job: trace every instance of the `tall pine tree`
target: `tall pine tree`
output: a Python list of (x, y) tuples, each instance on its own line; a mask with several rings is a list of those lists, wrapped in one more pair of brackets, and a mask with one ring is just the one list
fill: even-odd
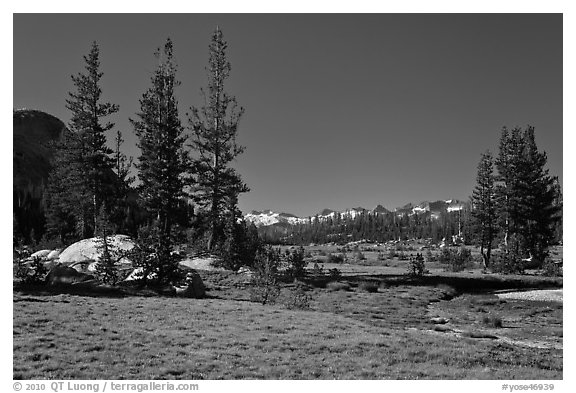
[(472, 208), (471, 216), (472, 215), (474, 230), (480, 244), (480, 249), (483, 261), (484, 269), (489, 268), (493, 241), (496, 234), (496, 197), (495, 190), (492, 154), (488, 151), (483, 153), (479, 165), (478, 163), (477, 183), (471, 198)]
[(535, 140), (534, 128), (529, 126), (524, 130), (515, 127), (510, 133), (505, 127), (502, 132), (499, 155), (495, 162), (498, 171), (497, 204), (497, 210), (501, 218), (500, 225), (504, 234), (505, 247), (508, 248), (507, 240), (513, 235), (516, 240), (514, 252), (527, 258), (534, 259), (534, 266), (542, 263), (548, 252), (548, 248), (554, 239), (554, 230), (556, 225), (561, 218), (561, 208), (557, 203), (559, 197), (556, 179), (549, 175), (549, 170), (545, 168), (547, 161), (546, 153), (538, 151)]
[(67, 231), (70, 220), (74, 220), (77, 235), (82, 238), (92, 237), (97, 228), (97, 217), (101, 206), (113, 194), (114, 180), (112, 174), (112, 150), (106, 146), (106, 138), (105, 133), (115, 126), (112, 122), (103, 122), (103, 119), (117, 112), (119, 106), (106, 102), (102, 102), (102, 91), (99, 83), (103, 75), (100, 69), (100, 49), (95, 41), (88, 55), (83, 57), (86, 63), (85, 72), (71, 77), (76, 90), (69, 93), (69, 97), (66, 101), (66, 107), (71, 111), (71, 119), (68, 127), (72, 135), (65, 136), (58, 145), (53, 173), (51, 174), (47, 200), (48, 204), (47, 220), (49, 229), (62, 234)]
[(236, 136), (239, 122), (244, 110), (238, 107), (235, 98), (227, 94), (224, 88), (224, 84), (230, 73), (231, 66), (226, 56), (227, 44), (220, 29), (216, 28), (209, 46), (208, 87), (207, 91), (201, 90), (205, 105), (199, 108), (192, 107), (189, 117), (189, 123), (193, 133), (191, 146), (196, 155), (193, 160), (193, 172), (195, 179), (195, 184), (193, 188), (196, 203), (206, 212), (208, 220), (208, 250), (213, 251), (222, 246), (226, 239), (226, 218), (234, 215), (239, 194), (250, 191), (239, 175), (231, 165), (232, 161), (245, 149), (236, 143)]
[(179, 118), (177, 101), (174, 95), (174, 89), (180, 84), (176, 79), (176, 66), (174, 62), (172, 41), (168, 39), (162, 50), (158, 49), (156, 55), (159, 65), (151, 77), (152, 86), (145, 92), (140, 100), (140, 112), (136, 114), (139, 120), (131, 120), (139, 140), (138, 145), (141, 151), (137, 166), (141, 183), (139, 189), (145, 207), (154, 218), (153, 230), (156, 246), (156, 260), (149, 273), (155, 273), (160, 281), (169, 281), (173, 278), (177, 268), (177, 263), (172, 254), (176, 234), (175, 225), (179, 200), (184, 196), (184, 177), (187, 167), (187, 158), (184, 149), (184, 141), (183, 128)]
[(554, 229), (561, 216), (560, 208), (557, 203), (559, 190), (557, 186), (557, 178), (549, 175), (549, 170), (545, 168), (547, 161), (547, 153), (538, 151), (536, 144), (534, 127), (528, 126), (522, 134), (523, 144), (520, 159), (520, 167), (517, 174), (518, 180), (517, 185), (519, 194), (523, 195), (523, 203), (520, 212), (520, 229), (525, 242), (524, 247), (528, 252), (529, 256), (539, 263), (543, 262), (548, 254), (548, 249), (554, 239)]

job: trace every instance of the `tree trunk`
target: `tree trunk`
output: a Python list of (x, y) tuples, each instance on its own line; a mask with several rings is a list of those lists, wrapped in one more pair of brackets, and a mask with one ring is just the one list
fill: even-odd
[(481, 256), (482, 256), (483, 270), (486, 271), (488, 266), (487, 254), (484, 251), (484, 246), (483, 242), (482, 242), (480, 250)]

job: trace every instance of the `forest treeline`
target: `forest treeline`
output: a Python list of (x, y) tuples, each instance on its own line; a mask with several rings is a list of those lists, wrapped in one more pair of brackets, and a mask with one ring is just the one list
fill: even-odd
[(333, 217), (311, 217), (308, 222), (295, 225), (279, 225), (259, 228), (261, 235), (269, 243), (305, 245), (312, 243), (332, 243), (342, 244), (353, 241), (366, 240), (376, 242), (383, 242), (393, 240), (428, 239), (432, 242), (450, 244), (456, 240), (468, 245), (479, 244), (484, 267), (490, 268), (493, 250), (498, 249), (499, 264), (507, 266), (506, 270), (520, 270), (522, 260), (534, 266), (541, 266), (547, 258), (550, 245), (562, 243), (562, 193), (558, 178), (549, 174), (546, 153), (539, 151), (536, 145), (534, 127), (529, 126), (524, 129), (517, 127), (510, 130), (506, 127), (502, 129), (498, 155), (494, 158), (491, 152), (487, 151), (481, 155), (476, 178), (476, 184), (469, 201), (461, 211), (442, 211), (439, 215), (428, 212), (418, 213), (376, 212), (364, 211), (354, 217), (338, 213)]

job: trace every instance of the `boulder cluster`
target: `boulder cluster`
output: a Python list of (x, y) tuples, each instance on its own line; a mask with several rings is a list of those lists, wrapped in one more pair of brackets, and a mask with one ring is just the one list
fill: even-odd
[[(102, 255), (101, 239), (95, 238), (85, 239), (75, 243), (63, 250), (56, 249), (52, 250), (46, 249), (37, 251), (30, 255), (29, 262), (39, 257), (49, 271), (45, 280), (47, 285), (61, 285), (90, 286), (97, 287), (101, 285), (95, 276), (96, 267)], [(205, 296), (205, 287), (199, 274), (190, 266), (190, 258), (181, 263), (181, 268), (188, 271), (185, 286), (172, 286), (164, 291), (169, 294), (185, 297), (200, 298)], [(133, 266), (132, 261), (125, 257), (121, 257), (117, 262), (116, 266), (122, 277), (122, 283), (129, 283), (138, 279), (142, 276), (142, 268)], [(107, 238), (109, 247), (120, 253), (132, 250), (136, 245), (130, 237), (125, 235), (115, 235)]]

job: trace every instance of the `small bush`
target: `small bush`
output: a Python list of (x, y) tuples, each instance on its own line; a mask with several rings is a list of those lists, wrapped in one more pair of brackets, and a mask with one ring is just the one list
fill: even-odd
[(324, 276), (324, 270), (323, 266), (318, 265), (318, 263), (314, 263), (313, 267), (312, 274), (314, 277), (319, 278)]
[(440, 263), (448, 265), (448, 270), (455, 272), (458, 272), (463, 270), (470, 266), (472, 259), (471, 251), (463, 246), (458, 249), (458, 250), (447, 247), (444, 247), (441, 252), (438, 259)]
[(491, 315), (487, 315), (482, 318), (482, 322), (485, 326), (495, 328), (502, 328), (503, 326), (502, 319), (498, 316)]
[(429, 262), (434, 262), (436, 261), (436, 257), (435, 257), (430, 249), (427, 249), (425, 258), (426, 262), (431, 263)]
[(452, 287), (448, 285), (444, 284), (440, 284), (435, 286), (441, 291), (440, 299), (443, 300), (450, 300), (456, 296), (457, 296), (458, 292)]
[(354, 259), (361, 261), (366, 260), (366, 258), (364, 254), (359, 250), (356, 250), (353, 255), (354, 255)]
[(43, 282), (47, 274), (47, 270), (44, 265), (41, 257), (34, 257), (31, 262), (27, 262), (27, 258), (29, 257), (29, 251), (19, 253), (18, 257), (15, 258), (14, 263), (14, 273), (15, 277), (21, 279), (24, 284), (38, 285)]
[(269, 246), (257, 253), (254, 265), (255, 270), (252, 279), (252, 287), (250, 293), (251, 301), (259, 302), (263, 304), (274, 304), (280, 292), (278, 281), (278, 272), (280, 264), (280, 252)]
[(341, 272), (339, 269), (335, 268), (328, 270), (329, 277), (331, 281), (335, 281), (339, 280), (342, 276)]
[(107, 235), (104, 235), (98, 239), (96, 248), (102, 253), (96, 267), (95, 274), (102, 283), (116, 285), (119, 279), (120, 274), (116, 265), (125, 254), (109, 243)]
[[(147, 227), (143, 227), (139, 229), (135, 247), (123, 254), (132, 262), (134, 267), (141, 268), (141, 273), (138, 278), (143, 285), (161, 286), (170, 283), (178, 283), (182, 281), (182, 272), (178, 266), (181, 257), (176, 253), (166, 247), (166, 241), (162, 237), (160, 229), (156, 223)], [(171, 241), (172, 245), (176, 243), (177, 237), (173, 235)]]
[(327, 257), (327, 263), (341, 264), (344, 263), (344, 256), (340, 254), (340, 255), (329, 253)]
[(521, 235), (513, 234), (509, 237), (507, 245), (501, 245), (500, 250), (496, 252), (492, 260), (491, 267), (491, 271), (507, 274), (515, 274), (524, 272), (524, 265), (522, 260), (525, 256), (525, 252), (522, 248), (523, 241)]
[(377, 255), (377, 259), (378, 261), (382, 261), (386, 260), (386, 258), (384, 254), (385, 253), (380, 252), (379, 251)]
[(500, 252), (495, 253), (493, 261), (491, 265), (491, 270), (494, 272), (506, 274), (518, 274), (524, 271), (521, 258), (517, 253), (513, 252), (500, 251)]
[(425, 268), (424, 261), (424, 259), (422, 255), (417, 253), (415, 257), (410, 259), (410, 261), (408, 265), (408, 274), (411, 276), (415, 277), (419, 277), (423, 276)]
[(304, 277), (306, 273), (305, 268), (308, 262), (304, 260), (304, 251), (303, 247), (299, 247), (299, 248), (292, 251), (291, 254), (288, 250), (286, 253), (287, 260), (289, 265), (288, 270), (288, 274), (290, 278), (294, 280), (299, 279)]
[(562, 263), (555, 263), (549, 258), (547, 258), (544, 263), (542, 269), (543, 269), (543, 273), (545, 276), (554, 277), (562, 277), (563, 275), (563, 270)]
[(284, 306), (289, 309), (306, 310), (310, 308), (310, 302), (313, 298), (305, 292), (302, 288), (296, 288), (291, 290), (287, 296), (284, 301)]
[(374, 293), (378, 292), (379, 285), (376, 283), (368, 281), (360, 283), (358, 287), (361, 291), (370, 293)]

